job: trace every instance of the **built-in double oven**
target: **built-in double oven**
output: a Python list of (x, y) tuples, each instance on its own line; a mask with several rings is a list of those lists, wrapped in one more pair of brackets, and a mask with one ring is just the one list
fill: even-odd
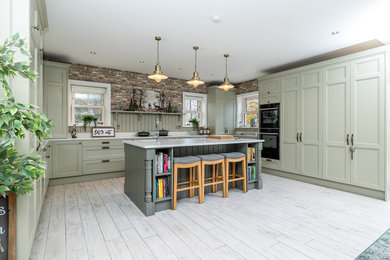
[(279, 138), (280, 114), (280, 103), (274, 103), (272, 104), (268, 104), (260, 105), (259, 114), (260, 123), (259, 126), (259, 138), (265, 140), (263, 144), (262, 157), (272, 159), (279, 160), (280, 156), (279, 155), (279, 145), (280, 147)]

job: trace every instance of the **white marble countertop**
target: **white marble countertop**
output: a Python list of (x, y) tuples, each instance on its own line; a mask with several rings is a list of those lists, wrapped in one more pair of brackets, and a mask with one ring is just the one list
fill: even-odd
[(251, 139), (222, 139), (200, 138), (185, 138), (181, 139), (161, 139), (157, 142), (156, 140), (146, 140), (124, 141), (125, 145), (126, 144), (138, 147), (145, 149), (149, 149), (170, 148), (176, 147), (199, 146), (216, 145), (233, 144), (256, 143), (261, 143), (265, 140)]

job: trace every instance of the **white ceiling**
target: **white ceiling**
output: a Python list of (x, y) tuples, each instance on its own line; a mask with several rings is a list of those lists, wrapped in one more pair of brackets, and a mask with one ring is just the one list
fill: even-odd
[[(373, 39), (377, 39), (387, 44), (390, 43), (390, 0), (272, 0), (198, 0), (194, 1), (174, 0), (46, 0), (49, 24), (49, 29), (45, 37), (45, 51), (48, 56), (70, 62), (151, 74), (154, 68), (156, 56), (156, 48), (154, 36), (159, 35), (163, 38), (160, 44), (160, 58), (163, 71), (167, 76), (185, 79), (191, 78), (194, 64), (192, 45), (199, 45), (198, 60), (198, 70), (202, 79), (209, 82), (222, 81), (224, 74), (224, 53), (229, 53), (229, 77), (232, 82), (239, 82), (255, 78), (263, 74), (267, 69), (304, 59)], [(220, 15), (222, 20), (218, 25), (211, 21), (213, 15)], [(330, 35), (334, 31), (340, 31), (337, 36)], [(97, 55), (91, 55), (89, 51), (95, 51)]]

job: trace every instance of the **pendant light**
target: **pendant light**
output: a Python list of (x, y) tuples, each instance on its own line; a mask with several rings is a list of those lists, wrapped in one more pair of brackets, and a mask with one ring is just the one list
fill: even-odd
[(227, 59), (229, 56), (229, 54), (225, 54), (224, 56), (226, 60), (225, 61), (225, 76), (224, 81), (218, 88), (222, 89), (226, 91), (227, 91), (232, 88), (234, 88), (234, 85), (230, 84), (228, 77), (227, 70)]
[(155, 39), (157, 42), (157, 61), (155, 66), (155, 70), (152, 75), (151, 73), (148, 77), (149, 79), (153, 79), (154, 80), (158, 83), (162, 80), (165, 79), (169, 78), (168, 77), (162, 73), (162, 72), (159, 60), (159, 42), (161, 39), (161, 37), (160, 36), (156, 36)]
[(197, 51), (199, 48), (198, 46), (194, 46), (193, 48), (195, 51), (195, 71), (194, 71), (192, 79), (189, 81), (187, 81), (187, 84), (194, 85), (192, 86), (197, 87), (199, 85), (205, 84), (204, 83), (204, 81), (200, 80), (199, 73), (198, 75), (197, 68)]

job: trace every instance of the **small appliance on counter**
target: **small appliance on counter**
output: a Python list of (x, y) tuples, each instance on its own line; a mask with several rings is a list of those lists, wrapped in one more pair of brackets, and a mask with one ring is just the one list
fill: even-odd
[(140, 132), (139, 132), (136, 134), (140, 137), (146, 137), (150, 136), (150, 132), (142, 131)]
[(170, 131), (166, 130), (162, 129), (163, 130), (159, 130), (159, 136), (168, 136), (168, 132)]

